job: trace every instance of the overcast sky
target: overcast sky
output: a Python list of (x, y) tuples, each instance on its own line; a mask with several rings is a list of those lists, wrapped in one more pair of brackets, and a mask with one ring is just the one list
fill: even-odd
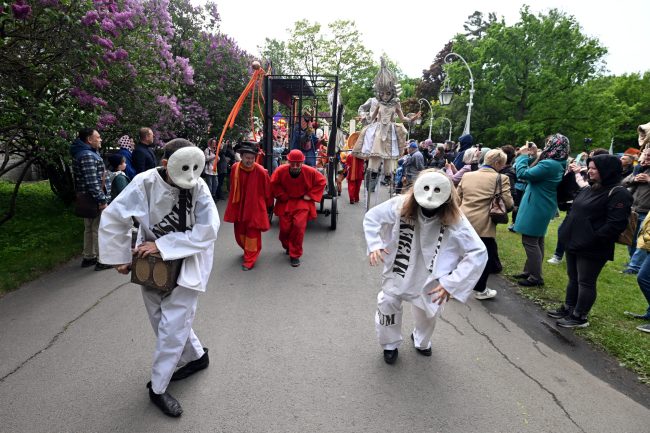
[[(388, 8), (381, 5), (389, 2), (351, 0), (296, 1), (292, 0), (216, 0), (221, 18), (221, 30), (235, 39), (242, 48), (254, 55), (259, 54), (258, 46), (262, 46), (266, 37), (287, 41), (288, 37), (287, 29), (293, 28), (293, 23), (301, 19), (318, 22), (324, 27), (337, 19), (354, 20), (362, 36), (365, 46), (373, 51), (376, 62), (384, 51), (392, 60), (397, 62), (406, 75), (413, 78), (421, 77), (422, 70), (428, 68), (435, 56), (456, 33), (463, 32), (463, 24), (469, 15), (478, 10), (484, 13), (495, 12), (498, 18), (504, 17), (509, 26), (518, 20), (522, 1), (502, 0), (453, 0), (444, 2), (413, 0), (406, 2), (390, 2), (395, 6)], [(597, 0), (532, 0), (527, 2), (534, 13), (543, 12), (556, 8), (576, 17), (585, 34), (599, 39), (609, 52), (605, 59), (610, 73), (618, 74), (650, 71), (650, 27), (647, 23), (650, 19), (650, 0), (620, 0), (604, 2)], [(197, 4), (206, 0), (192, 0)]]

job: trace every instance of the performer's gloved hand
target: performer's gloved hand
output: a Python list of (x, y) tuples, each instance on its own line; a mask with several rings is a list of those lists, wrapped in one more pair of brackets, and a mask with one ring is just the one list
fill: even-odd
[(371, 266), (375, 266), (379, 264), (379, 261), (384, 262), (383, 254), (389, 254), (389, 253), (388, 249), (379, 249), (370, 253), (369, 257), (370, 263)]
[(432, 304), (437, 302), (439, 306), (440, 305), (449, 300), (450, 296), (449, 292), (446, 291), (442, 285), (439, 285), (428, 292), (427, 293), (428, 295), (432, 295)]

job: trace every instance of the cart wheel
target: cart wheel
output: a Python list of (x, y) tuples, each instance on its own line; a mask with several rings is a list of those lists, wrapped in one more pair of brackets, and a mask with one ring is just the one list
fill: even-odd
[(330, 214), (331, 222), (330, 229), (332, 230), (336, 230), (337, 226), (338, 213), (337, 208), (337, 197), (332, 197), (331, 201), (331, 205)]

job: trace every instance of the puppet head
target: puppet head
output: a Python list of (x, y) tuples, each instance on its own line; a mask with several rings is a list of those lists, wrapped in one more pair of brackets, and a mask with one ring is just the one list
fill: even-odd
[(388, 103), (394, 100), (397, 96), (397, 79), (394, 73), (388, 69), (385, 59), (382, 56), (380, 70), (374, 81), (374, 90), (378, 100), (383, 103)]
[(167, 174), (172, 183), (179, 188), (184, 189), (191, 189), (196, 185), (205, 165), (205, 157), (203, 152), (193, 144), (187, 140), (183, 139), (173, 139), (165, 145), (165, 152), (163, 158), (163, 164), (166, 168)]
[(649, 147), (648, 145), (650, 142), (650, 122), (643, 125), (639, 125), (637, 129), (639, 136), (638, 134), (638, 139), (639, 145), (642, 151), (645, 147)]
[(448, 201), (451, 195), (451, 184), (447, 176), (439, 172), (424, 172), (416, 180), (413, 187), (413, 193), (416, 201), (422, 208), (429, 209), (436, 209)]

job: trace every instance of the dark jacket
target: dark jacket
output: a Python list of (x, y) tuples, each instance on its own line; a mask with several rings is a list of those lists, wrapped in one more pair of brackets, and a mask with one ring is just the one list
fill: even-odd
[(117, 153), (118, 154), (124, 156), (126, 163), (126, 167), (124, 171), (129, 180), (133, 179), (134, 176), (135, 178), (136, 173), (134, 167), (133, 169), (132, 155), (131, 151), (127, 149), (123, 148), (120, 148)]
[(96, 150), (89, 145), (77, 138), (71, 145), (70, 152), (73, 159), (73, 171), (75, 192), (89, 193), (99, 205), (108, 203), (108, 199), (105, 193), (104, 183), (105, 169), (103, 160)]
[(580, 190), (575, 198), (570, 212), (560, 227), (559, 236), (568, 253), (578, 254), (582, 257), (597, 260), (613, 260), (616, 240), (627, 226), (632, 204), (632, 197), (625, 187), (619, 186), (622, 168), (619, 159), (612, 155), (597, 155), (587, 161), (593, 161), (598, 169), (601, 179), (600, 184), (586, 187)]
[(469, 133), (459, 137), (459, 142), (460, 146), (459, 150), (453, 162), (453, 163), (459, 171), (464, 165), (463, 160), (465, 151), (470, 148), (473, 144), (473, 138)]
[(133, 167), (136, 173), (137, 174), (141, 173), (150, 169), (156, 167), (156, 161), (155, 154), (152, 147), (146, 145), (142, 143), (137, 143), (133, 152), (132, 157)]

